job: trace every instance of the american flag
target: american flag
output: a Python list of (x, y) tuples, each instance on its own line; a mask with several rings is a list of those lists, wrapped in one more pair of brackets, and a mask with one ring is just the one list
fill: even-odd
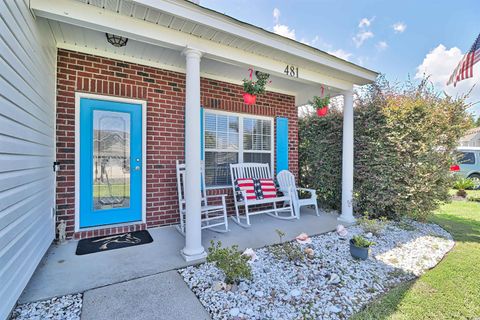
[(473, 77), (473, 67), (476, 63), (480, 61), (480, 34), (479, 34), (471, 48), (469, 52), (465, 54), (465, 55), (455, 69), (453, 73), (450, 77), (446, 85), (450, 85), (452, 82), (456, 87), (456, 83), (462, 80), (467, 79)]

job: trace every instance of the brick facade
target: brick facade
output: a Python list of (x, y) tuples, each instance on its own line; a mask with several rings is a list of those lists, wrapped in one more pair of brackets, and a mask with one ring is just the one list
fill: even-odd
[[(184, 159), (184, 118), (185, 74), (61, 49), (58, 52), (57, 85), (57, 120), (56, 124), (57, 146), (56, 155), (61, 164), (57, 177), (56, 200), (58, 221), (66, 220), (68, 237), (82, 238), (143, 229), (143, 228), (174, 224), (178, 222), (175, 161)], [(75, 92), (82, 92), (144, 100), (147, 101), (146, 182), (146, 215), (147, 223), (124, 227), (111, 227), (98, 230), (81, 232), (74, 235), (75, 200)], [(256, 105), (248, 106), (243, 103), (242, 90), (241, 86), (204, 78), (201, 78), (201, 101), (204, 108), (274, 117), (289, 117), (289, 168), (297, 177), (298, 171), (298, 120), (294, 96), (270, 92), (258, 97)], [(211, 192), (232, 194), (230, 189), (217, 189)], [(229, 212), (233, 213), (233, 198), (229, 196)]]

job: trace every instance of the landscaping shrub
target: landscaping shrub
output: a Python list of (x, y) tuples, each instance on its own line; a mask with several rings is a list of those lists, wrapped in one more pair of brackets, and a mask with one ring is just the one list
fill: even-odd
[(367, 214), (369, 213), (364, 213), (357, 221), (358, 223), (366, 233), (371, 233), (374, 235), (378, 236), (382, 233), (386, 226), (386, 217), (381, 217), (377, 219), (373, 219)]
[(299, 152), (300, 180), (302, 185), (307, 188), (316, 189), (319, 202), (322, 206), (334, 209), (339, 209), (341, 201), (341, 178), (342, 156), (342, 113), (333, 108), (325, 117), (311, 116), (300, 118), (299, 125)]
[(206, 261), (214, 264), (225, 273), (225, 282), (228, 284), (238, 283), (241, 279), (252, 279), (252, 273), (251, 268), (248, 262), (250, 258), (239, 251), (237, 244), (231, 247), (223, 248), (219, 240), (216, 245), (212, 239), (211, 245), (208, 249), (209, 252)]
[(454, 189), (459, 190), (472, 190), (475, 188), (475, 184), (473, 180), (468, 178), (458, 178), (460, 179), (456, 180), (453, 186)]
[[(428, 87), (426, 81), (417, 86), (410, 85), (404, 88), (392, 87), (382, 79), (376, 83), (365, 87), (355, 102), (354, 200), (354, 206), (357, 213), (369, 213), (371, 217), (386, 217), (396, 219), (402, 216), (423, 219), (438, 206), (440, 202), (449, 200), (448, 191), (453, 182), (449, 167), (454, 161), (454, 151), (458, 141), (469, 125), (464, 98), (440, 97)], [(334, 111), (322, 118), (312, 115), (300, 119), (299, 130), (300, 143), (299, 147), (300, 179), (303, 185), (317, 190), (320, 202), (329, 207), (339, 209), (341, 201), (341, 157), (342, 135), (342, 114), (338, 111)]]
[(304, 252), (302, 251), (300, 246), (296, 243), (292, 241), (290, 242), (283, 242), (282, 240), (285, 234), (282, 230), (276, 228), (276, 232), (280, 239), (278, 244), (273, 245), (269, 247), (269, 250), (273, 255), (276, 259), (281, 260), (285, 259), (289, 261), (296, 262), (300, 262), (304, 260), (305, 256)]

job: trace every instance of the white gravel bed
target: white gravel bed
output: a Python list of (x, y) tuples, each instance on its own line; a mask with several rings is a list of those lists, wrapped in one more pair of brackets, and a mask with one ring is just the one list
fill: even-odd
[(24, 304), (17, 306), (12, 313), (11, 320), (39, 320), (44, 319), (67, 320), (76, 320), (80, 319), (82, 304), (82, 294), (80, 294), (61, 296), (63, 297), (57, 297), (47, 300)]
[(227, 286), (222, 282), (224, 273), (209, 263), (192, 266), (179, 270), (185, 281), (214, 319), (346, 319), (377, 297), (402, 282), (413, 279), (436, 265), (454, 245), (452, 238), (446, 231), (434, 224), (426, 224), (410, 221), (407, 226), (389, 222), (380, 236), (366, 235), (377, 244), (372, 247), (369, 259), (365, 261), (359, 261), (352, 258), (349, 251), (349, 239), (355, 234), (366, 234), (360, 226), (347, 227), (348, 234), (343, 240), (335, 231), (312, 237), (312, 244), (302, 244), (302, 250), (308, 247), (314, 249), (315, 257), (296, 264), (285, 259), (279, 260), (274, 257), (267, 248), (255, 250), (258, 258), (252, 263), (253, 281), (241, 281), (238, 286)]

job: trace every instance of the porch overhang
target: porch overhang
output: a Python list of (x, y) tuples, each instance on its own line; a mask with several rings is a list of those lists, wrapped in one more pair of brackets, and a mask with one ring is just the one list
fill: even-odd
[[(57, 40), (58, 47), (94, 54), (114, 56), (119, 59), (146, 64), (152, 64), (152, 57), (146, 57), (141, 53), (144, 48), (164, 50), (175, 52), (178, 58), (185, 47), (193, 47), (203, 53), (201, 76), (239, 84), (246, 75), (249, 67), (271, 74), (272, 82), (268, 89), (296, 96), (296, 105), (304, 105), (312, 95), (319, 93), (320, 86), (326, 86), (332, 96), (352, 90), (353, 85), (363, 85), (375, 80), (377, 73), (333, 56), (319, 50), (283, 37), (189, 2), (165, 0), (161, 1), (142, 0), (134, 1), (119, 0), (115, 1), (96, 1), (64, 0), (51, 1), (45, 0), (31, 0), (31, 8), (36, 16), (50, 19), (53, 31), (66, 25), (77, 30), (82, 30), (87, 36), (75, 39), (74, 33)], [(124, 36), (130, 39), (129, 46), (137, 46), (140, 50), (119, 50), (113, 47), (102, 47), (88, 42), (88, 37), (103, 36), (107, 32)], [(157, 62), (158, 66), (170, 70), (185, 72), (185, 59), (174, 59), (169, 62), (161, 61)], [(284, 71), (288, 64), (299, 68), (298, 77), (287, 76)]]

